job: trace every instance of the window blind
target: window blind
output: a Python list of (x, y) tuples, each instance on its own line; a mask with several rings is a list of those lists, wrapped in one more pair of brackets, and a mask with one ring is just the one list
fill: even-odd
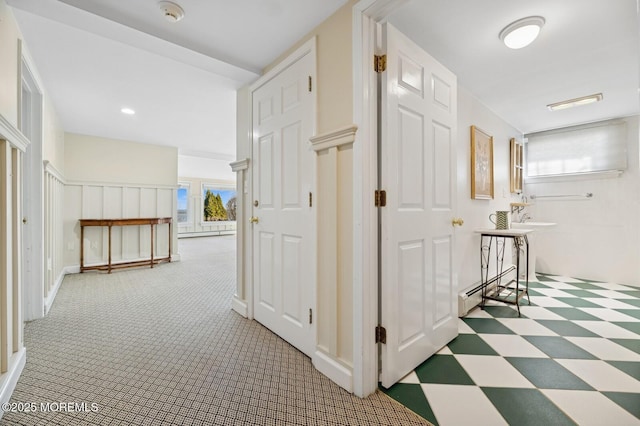
[(605, 121), (529, 134), (525, 136), (526, 169), (527, 177), (533, 177), (552, 176), (622, 170), (627, 169), (627, 139), (626, 122), (622, 120), (609, 120)]

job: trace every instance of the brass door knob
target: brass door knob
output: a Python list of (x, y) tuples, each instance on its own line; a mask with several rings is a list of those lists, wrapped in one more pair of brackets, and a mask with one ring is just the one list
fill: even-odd
[(456, 218), (452, 219), (452, 225), (455, 226), (462, 226), (464, 222), (465, 221), (461, 218)]
[(257, 217), (254, 216), (249, 219), (250, 223), (256, 224), (260, 222), (259, 221), (258, 217)]

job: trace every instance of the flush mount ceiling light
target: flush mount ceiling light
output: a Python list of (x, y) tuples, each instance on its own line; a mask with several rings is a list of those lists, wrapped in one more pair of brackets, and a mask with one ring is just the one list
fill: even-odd
[(562, 110), (564, 109), (571, 108), (576, 106), (585, 105), (600, 101), (604, 98), (601, 92), (596, 94), (590, 95), (573, 99), (558, 102), (547, 105), (547, 108), (552, 111)]
[(125, 107), (121, 109), (121, 111), (122, 113), (128, 115), (134, 115), (135, 113), (136, 112), (132, 109), (127, 107)]
[(178, 5), (172, 2), (168, 1), (160, 1), (158, 4), (166, 20), (173, 23), (180, 21), (184, 16), (184, 10)]
[(510, 24), (499, 33), (499, 37), (504, 43), (508, 47), (512, 49), (520, 49), (532, 43), (537, 37), (542, 27), (545, 23), (545, 18), (538, 16), (531, 16), (516, 21)]

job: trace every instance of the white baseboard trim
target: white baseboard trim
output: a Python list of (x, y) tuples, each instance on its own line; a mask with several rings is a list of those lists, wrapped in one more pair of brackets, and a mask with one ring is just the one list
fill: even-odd
[[(0, 405), (9, 402), (26, 362), (26, 350), (23, 346), (19, 351), (12, 355), (9, 364), (9, 368), (7, 372), (0, 377)], [(4, 411), (0, 409), (0, 419), (4, 413)]]
[(178, 239), (185, 238), (203, 237), (214, 236), (235, 235), (237, 232), (237, 230), (220, 230), (216, 231), (211, 231), (189, 232), (178, 232)]
[[(66, 275), (72, 273), (68, 270), (74, 267), (65, 267), (61, 272), (48, 295), (45, 299), (44, 304), (44, 315), (47, 315), (54, 301), (58, 291)], [(77, 269), (79, 270), (79, 266)]]
[(248, 318), (248, 307), (246, 301), (238, 298), (236, 295), (234, 295), (231, 302), (232, 306), (231, 305), (232, 309), (233, 310), (242, 316), (246, 318)]
[(316, 369), (329, 378), (341, 387), (351, 393), (353, 393), (353, 371), (339, 362), (329, 355), (321, 351), (317, 350), (312, 357), (312, 363)]

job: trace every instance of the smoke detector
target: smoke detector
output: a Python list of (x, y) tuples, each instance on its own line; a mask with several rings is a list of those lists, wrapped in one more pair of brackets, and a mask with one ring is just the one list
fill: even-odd
[(158, 4), (166, 20), (173, 23), (180, 21), (184, 16), (184, 10), (178, 5), (172, 2), (168, 1), (160, 1)]

